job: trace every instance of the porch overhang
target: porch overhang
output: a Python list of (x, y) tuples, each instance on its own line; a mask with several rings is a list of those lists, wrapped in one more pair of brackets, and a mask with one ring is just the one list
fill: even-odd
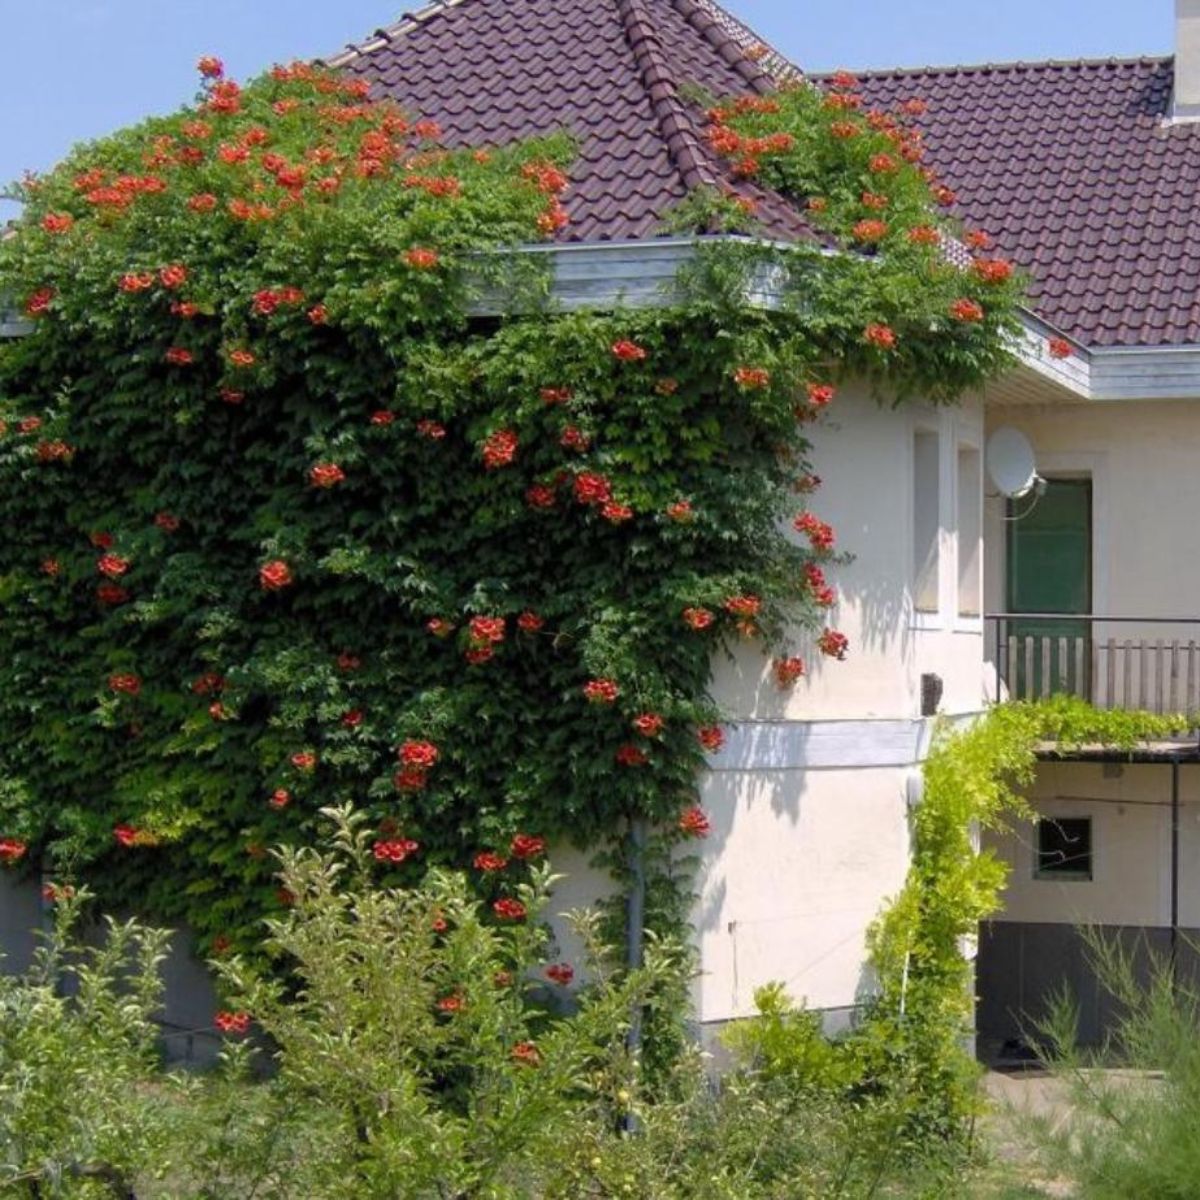
[(1139, 742), (1129, 748), (1103, 744), (1069, 745), (1052, 741), (1039, 742), (1035, 748), (1037, 759), (1044, 762), (1065, 762), (1127, 764), (1145, 764), (1200, 763), (1200, 736), (1194, 734), (1184, 737)]

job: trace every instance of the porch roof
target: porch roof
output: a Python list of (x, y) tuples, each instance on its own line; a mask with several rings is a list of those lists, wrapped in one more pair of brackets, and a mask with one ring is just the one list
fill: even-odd
[(1035, 752), (1040, 761), (1053, 762), (1132, 763), (1200, 763), (1200, 736), (1192, 735), (1187, 737), (1143, 741), (1128, 749), (1096, 743), (1070, 746), (1051, 741), (1039, 742)]

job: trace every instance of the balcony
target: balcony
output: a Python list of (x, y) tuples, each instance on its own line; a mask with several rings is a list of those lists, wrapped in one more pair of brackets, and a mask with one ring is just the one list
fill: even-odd
[(1157, 713), (1200, 712), (1200, 618), (1159, 618), (1037, 613), (987, 615), (987, 653), (996, 670), (996, 699), (1036, 699), (1063, 693), (1081, 697), (1101, 709), (1139, 709)]

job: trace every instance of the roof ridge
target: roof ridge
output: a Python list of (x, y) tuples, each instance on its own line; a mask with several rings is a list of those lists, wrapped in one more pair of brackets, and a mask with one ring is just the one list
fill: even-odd
[(725, 63), (744, 79), (749, 86), (761, 94), (774, 90), (776, 83), (770, 74), (746, 53), (749, 48), (730, 31), (731, 26), (741, 31), (746, 39), (764, 47), (769, 55), (791, 67), (787, 60), (736, 18), (711, 0), (669, 0), (670, 4), (681, 17), (704, 38)]
[(371, 53), (389, 44), (403, 34), (412, 30), (429, 18), (469, 0), (431, 0), (428, 4), (412, 12), (404, 12), (396, 22), (376, 30), (370, 39), (357, 43), (351, 42), (340, 52), (331, 58), (315, 60), (332, 69), (338, 69), (360, 56)]
[(650, 101), (655, 120), (663, 137), (669, 155), (687, 189), (718, 186), (721, 181), (706, 154), (690, 113), (679, 97), (677, 84), (669, 68), (659, 36), (643, 5), (643, 0), (615, 0), (617, 12), (623, 24), (626, 38)]
[[(859, 79), (880, 79), (897, 76), (961, 73), (1024, 69), (1096, 67), (1142, 65), (1164, 65), (1173, 61), (1173, 54), (1098, 58), (1024, 60), (960, 64), (929, 64), (920, 66), (893, 67), (852, 70)], [(808, 77), (814, 80), (829, 79), (835, 73), (831, 70), (811, 73)]]

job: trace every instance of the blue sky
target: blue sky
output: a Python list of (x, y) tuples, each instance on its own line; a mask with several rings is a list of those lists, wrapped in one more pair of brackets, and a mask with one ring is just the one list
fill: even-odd
[[(243, 0), (0, 0), (0, 183), (18, 177), (25, 168), (46, 169), (74, 143), (112, 131), (152, 112), (169, 111), (190, 99), (196, 84), (194, 61), (203, 53), (218, 54), (238, 78), (254, 74), (274, 62), (332, 53), (349, 39), (360, 39), (421, 0)], [(1158, 54), (1171, 51), (1174, 0), (730, 0), (728, 7), (805, 69)], [(14, 207), (0, 202), (0, 216), (13, 214)]]

